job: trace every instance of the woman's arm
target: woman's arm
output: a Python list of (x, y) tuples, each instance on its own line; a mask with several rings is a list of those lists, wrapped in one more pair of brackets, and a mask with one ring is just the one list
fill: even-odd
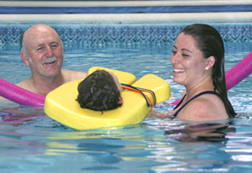
[(147, 116), (147, 118), (157, 118), (162, 119), (172, 116), (174, 113), (173, 109), (172, 111), (167, 111), (163, 113), (158, 111), (154, 109), (152, 109)]

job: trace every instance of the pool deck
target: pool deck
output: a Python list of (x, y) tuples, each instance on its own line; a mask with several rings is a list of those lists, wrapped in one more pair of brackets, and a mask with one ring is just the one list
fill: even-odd
[[(22, 14), (4, 14), (0, 12), (0, 20), (1, 24), (33, 24), (37, 23), (54, 24), (161, 24), (184, 23), (252, 23), (252, 8), (250, 11), (228, 12), (202, 12), (178, 13), (174, 12), (170, 13), (110, 13), (101, 13), (89, 14), (85, 13), (71, 14)], [(182, 7), (194, 7), (195, 9), (200, 6), (221, 6), (252, 5), (252, 0), (214, 0), (210, 1), (204, 0), (193, 1), (189, 0), (170, 0), (168, 1), (60, 1), (41, 1), (37, 2), (23, 1), (0, 1), (0, 7), (27, 8), (41, 8), (39, 7), (48, 8), (70, 8), (81, 7), (85, 8), (102, 7), (113, 7), (117, 8), (126, 7), (128, 8), (133, 7)]]

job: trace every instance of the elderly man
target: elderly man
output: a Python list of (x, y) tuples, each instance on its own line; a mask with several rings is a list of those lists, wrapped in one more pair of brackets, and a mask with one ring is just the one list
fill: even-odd
[(45, 96), (51, 91), (63, 84), (74, 80), (81, 79), (86, 77), (86, 73), (82, 72), (78, 72), (67, 70), (61, 70), (63, 62), (64, 54), (64, 47), (62, 41), (59, 36), (57, 32), (52, 28), (46, 25), (42, 24), (38, 24), (31, 27), (25, 31), (21, 39), (22, 48), (20, 52), (21, 57), (26, 66), (30, 66), (31, 71), (32, 75), (31, 77), (15, 85), (42, 96)]

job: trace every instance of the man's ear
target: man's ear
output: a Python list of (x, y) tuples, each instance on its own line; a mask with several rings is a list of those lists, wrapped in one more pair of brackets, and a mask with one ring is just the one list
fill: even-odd
[(24, 54), (21, 50), (20, 52), (20, 55), (22, 59), (22, 60), (26, 66), (29, 66), (30, 62), (29, 64), (29, 60), (25, 53)]
[(213, 67), (215, 63), (215, 59), (214, 56), (210, 56), (207, 60), (207, 63), (205, 68), (208, 69), (212, 68)]

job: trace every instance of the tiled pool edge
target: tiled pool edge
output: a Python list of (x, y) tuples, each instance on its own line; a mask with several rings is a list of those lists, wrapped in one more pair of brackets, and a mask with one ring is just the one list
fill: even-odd
[(176, 39), (172, 35), (177, 35), (184, 26), (194, 23), (206, 23), (211, 24), (217, 28), (223, 37), (225, 42), (252, 42), (252, 12), (222, 12), (220, 13), (148, 13), (140, 14), (136, 13), (120, 14), (0, 14), (0, 49), (4, 50), (14, 48), (19, 48), (19, 41), (22, 33), (30, 26), (39, 23), (47, 24), (55, 28), (59, 33), (66, 46), (70, 46), (75, 45), (80, 47), (92, 45), (125, 45), (148, 44), (153, 44), (157, 45), (162, 44), (171, 44)]
[[(133, 45), (144, 45), (148, 44), (157, 45), (170, 45), (175, 41), (176, 37), (179, 33), (187, 24), (182, 24), (115, 24), (88, 24), (53, 24), (49, 25), (57, 30), (64, 43), (66, 48), (68, 47), (73, 48), (82, 48), (88, 46), (107, 46), (120, 45), (124, 46)], [(244, 44), (242, 43), (252, 42), (252, 27), (251, 23), (213, 23), (212, 25), (219, 31), (223, 38), (224, 42), (228, 43), (231, 42), (239, 43)], [(20, 39), (23, 32), (33, 24), (0, 24), (0, 49), (5, 50), (20, 49)]]

